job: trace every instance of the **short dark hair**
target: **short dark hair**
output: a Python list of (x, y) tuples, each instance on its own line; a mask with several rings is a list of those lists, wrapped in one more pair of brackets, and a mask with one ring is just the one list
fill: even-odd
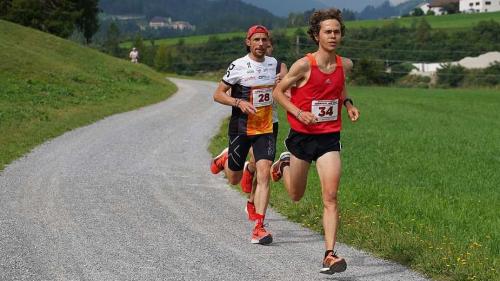
[(345, 26), (342, 18), (341, 11), (335, 8), (319, 10), (313, 13), (310, 18), (310, 26), (307, 33), (316, 44), (320, 44), (316, 39), (317, 36), (319, 36), (320, 26), (321, 22), (326, 20), (333, 19), (337, 20), (340, 24), (341, 28), (341, 36), (343, 37), (345, 34)]

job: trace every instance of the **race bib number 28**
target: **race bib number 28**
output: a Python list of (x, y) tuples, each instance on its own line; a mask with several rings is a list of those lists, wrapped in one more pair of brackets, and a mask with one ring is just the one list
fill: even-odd
[(252, 92), (253, 103), (254, 107), (259, 107), (268, 106), (272, 104), (273, 103), (272, 92), (272, 88), (259, 88), (257, 89), (253, 89)]
[(336, 100), (316, 100), (312, 101), (312, 113), (317, 117), (319, 122), (333, 121), (337, 120), (338, 112), (338, 99), (334, 99)]

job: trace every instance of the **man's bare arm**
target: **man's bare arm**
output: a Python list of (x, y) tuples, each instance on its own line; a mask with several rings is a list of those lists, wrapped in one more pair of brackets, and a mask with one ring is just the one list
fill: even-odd
[(310, 70), (309, 62), (304, 58), (297, 61), (291, 66), (290, 70), (280, 82), (276, 87), (273, 92), (273, 98), (285, 108), (289, 112), (294, 115), (297, 119), (305, 124), (311, 124), (316, 122), (316, 117), (310, 112), (306, 112), (301, 110), (292, 103), (286, 95), (286, 91), (290, 89), (293, 85), (297, 85), (301, 80), (305, 79)]
[[(347, 92), (347, 88), (345, 84), (342, 94), (342, 100), (346, 108), (350, 119), (354, 122), (358, 120), (359, 116), (359, 111), (354, 105), (352, 99), (348, 96)], [(347, 76), (349, 76), (352, 71), (353, 67), (353, 63), (350, 59), (346, 58), (342, 58), (343, 62), (344, 72), (347, 78)]]
[(250, 103), (244, 100), (232, 97), (226, 93), (230, 90), (230, 86), (224, 83), (225, 82), (220, 82), (218, 86), (213, 95), (214, 101), (225, 105), (237, 107), (241, 109), (243, 113), (250, 114), (255, 114), (256, 110), (254, 106)]

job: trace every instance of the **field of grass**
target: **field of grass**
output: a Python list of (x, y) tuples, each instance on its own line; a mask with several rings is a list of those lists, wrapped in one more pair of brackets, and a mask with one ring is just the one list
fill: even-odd
[(166, 80), (164, 76), (143, 65), (134, 65), (127, 61), (117, 59), (48, 34), (0, 20), (0, 49), (4, 52), (0, 65), (0, 171), (7, 164), (29, 151), (35, 146), (74, 128), (91, 123), (111, 114), (127, 111), (163, 100), (177, 90), (174, 85)]
[[(481, 21), (487, 21), (492, 20), (500, 22), (500, 12), (494, 12), (490, 13), (461, 14), (455, 14), (439, 16), (423, 16), (429, 23), (433, 29), (468, 29), (475, 25)], [(405, 18), (394, 19), (374, 20), (352, 21), (346, 23), (346, 28), (362, 28), (379, 27), (392, 22), (397, 22), (402, 26), (411, 27), (413, 20), (419, 21), (421, 17), (407, 17)]]
[[(375, 255), (400, 262), (437, 280), (500, 280), (500, 122), (496, 108), (500, 102), (500, 95), (497, 91), (477, 89), (458, 90), (351, 87), (350, 91), (362, 115), (358, 123), (345, 122), (342, 137), (343, 151), (342, 155), (343, 171), (339, 196), (341, 211), (340, 241), (371, 252)], [(322, 204), (318, 177), (313, 165), (309, 175), (308, 188), (305, 196), (299, 204), (292, 203), (280, 183), (272, 185), (271, 206), (289, 218), (321, 233)], [(215, 154), (227, 145), (226, 130), (227, 124), (223, 124), (219, 136), (215, 137), (209, 151)], [(277, 152), (284, 151), (283, 142), (289, 127), (282, 111)]]
[[(424, 17), (434, 29), (468, 29), (477, 24), (478, 22), (492, 20), (500, 22), (500, 12), (494, 12), (490, 13), (460, 14), (437, 16), (426, 16)], [(406, 17), (408, 18), (372, 20), (348, 21), (347, 20), (346, 25), (347, 30), (352, 29), (365, 28), (380, 27), (393, 22), (396, 22), (402, 26), (410, 27), (414, 21), (419, 21), (422, 17)], [(224, 39), (236, 37), (244, 38), (245, 34), (244, 32), (233, 32), (231, 33), (223, 33), (211, 35), (202, 35), (183, 37), (185, 44), (193, 44), (193, 45), (207, 42), (210, 36), (216, 36), (220, 39)], [(156, 45), (164, 45), (169, 46), (177, 44), (180, 38), (167, 38), (154, 41)], [(132, 48), (132, 42), (125, 42), (119, 45), (123, 48)], [(285, 30), (287, 35), (293, 35), (297, 28), (290, 28)], [(148, 39), (144, 43), (148, 45), (152, 44)]]

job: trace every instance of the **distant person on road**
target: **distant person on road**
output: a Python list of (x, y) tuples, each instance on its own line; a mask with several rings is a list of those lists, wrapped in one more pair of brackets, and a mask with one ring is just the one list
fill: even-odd
[(277, 60), (271, 57), (266, 56), (266, 51), (269, 44), (269, 33), (266, 27), (258, 24), (249, 28), (245, 41), (248, 53), (247, 55), (232, 62), (213, 95), (216, 102), (233, 107), (228, 130), (229, 146), (213, 159), (210, 170), (214, 174), (224, 171), (229, 182), (234, 185), (240, 183), (246, 158), (251, 146), (253, 149), (257, 174), (257, 184), (254, 201), (255, 207), (255, 224), (251, 237), (251, 243), (265, 245), (271, 243), (273, 239), (272, 234), (265, 229), (264, 221), (269, 199), (270, 168), (275, 156), (275, 139), (273, 135), (273, 103), (272, 94), (276, 81)]
[[(349, 118), (354, 122), (359, 119), (359, 112), (346, 93), (345, 82), (345, 75), (351, 71), (353, 64), (351, 60), (337, 55), (337, 49), (341, 42), (345, 33), (345, 28), (340, 11), (336, 9), (315, 11), (310, 19), (310, 25), (308, 33), (318, 46), (318, 50), (296, 61), (291, 67), (289, 72), (277, 86), (273, 93), (274, 98), (285, 108), (291, 128), (285, 143), (289, 151), (281, 154), (279, 160), (272, 165), (272, 181), (278, 181), (281, 177), (292, 201), (299, 201), (303, 196), (306, 189), (308, 172), (312, 161), (316, 161), (316, 167), (320, 180), (323, 204), (323, 224), (326, 249), (320, 273), (331, 274), (345, 271), (347, 266), (345, 259), (339, 256), (334, 252), (339, 220), (339, 213), (337, 199), (341, 172), (340, 145), (341, 118), (342, 104), (346, 107)], [(291, 87), (291, 99), (286, 98), (285, 91)]]
[(134, 47), (133, 48), (129, 54), (129, 58), (130, 58), (132, 63), (138, 63), (139, 55), (139, 54), (138, 50)]
[[(249, 161), (245, 163), (242, 178), (240, 184), (243, 192), (250, 193), (245, 210), (247, 212), (249, 220), (255, 220), (255, 214), (256, 216), (254, 201), (255, 193), (257, 182), (255, 179), (255, 174), (256, 170), (255, 161), (252, 148), (250, 148), (249, 155)], [(276, 101), (273, 101), (273, 135), (275, 139), (275, 142), (277, 142), (279, 124), (277, 105)], [(288, 72), (286, 64), (278, 61), (277, 65), (276, 74), (276, 84), (280, 82), (281, 80), (286, 74)], [(271, 57), (273, 52), (274, 44), (271, 36), (269, 39), (269, 44), (266, 53), (267, 56)]]

